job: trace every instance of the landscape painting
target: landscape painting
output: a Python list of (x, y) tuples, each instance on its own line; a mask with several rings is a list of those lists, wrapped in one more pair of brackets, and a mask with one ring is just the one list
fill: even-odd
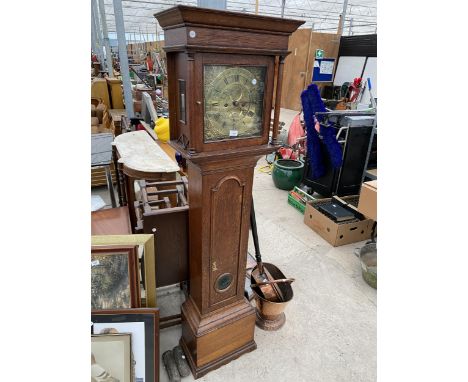
[(136, 252), (133, 247), (125, 250), (121, 249), (116, 251), (112, 251), (92, 250), (91, 255), (91, 308), (95, 310), (104, 309), (114, 309), (133, 308), (139, 306), (138, 297), (138, 290), (139, 286), (138, 279), (138, 271), (136, 267)]

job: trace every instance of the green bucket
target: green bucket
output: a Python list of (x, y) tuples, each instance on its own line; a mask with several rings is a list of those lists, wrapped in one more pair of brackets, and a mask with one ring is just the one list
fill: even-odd
[(283, 190), (292, 190), (294, 187), (299, 185), (303, 177), (304, 168), (304, 164), (302, 161), (290, 159), (279, 159), (274, 162), (273, 166), (272, 175), (273, 181), (276, 187)]

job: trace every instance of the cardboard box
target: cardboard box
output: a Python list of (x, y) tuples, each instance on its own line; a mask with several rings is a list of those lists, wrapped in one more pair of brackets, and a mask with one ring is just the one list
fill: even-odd
[(358, 207), (358, 211), (360, 212), (368, 218), (372, 219), (377, 222), (377, 180), (372, 181), (366, 182), (362, 184)]
[[(338, 224), (316, 209), (313, 205), (318, 205), (324, 202), (332, 200), (329, 198), (323, 199), (307, 202), (304, 218), (304, 223), (317, 233), (334, 247), (370, 239), (374, 222), (372, 219), (366, 219), (358, 221)], [(357, 204), (358, 197), (354, 196), (350, 196), (346, 197), (340, 198), (355, 207)]]
[(120, 79), (114, 78), (106, 78), (108, 84), (109, 92), (111, 97), (112, 109), (124, 109), (123, 91), (122, 86), (122, 82)]
[(100, 98), (105, 105), (107, 109), (111, 108), (111, 106), (109, 92), (106, 79), (102, 78), (95, 78), (92, 80), (91, 87), (91, 97), (96, 98)]

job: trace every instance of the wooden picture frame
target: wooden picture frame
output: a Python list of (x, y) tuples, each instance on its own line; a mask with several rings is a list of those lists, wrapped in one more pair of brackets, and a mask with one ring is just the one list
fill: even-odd
[(106, 247), (139, 246), (143, 246), (143, 253), (141, 269), (142, 277), (145, 287), (145, 296), (141, 295), (141, 305), (148, 308), (154, 308), (157, 306), (156, 295), (155, 261), (154, 241), (155, 241), (154, 235), (150, 234), (134, 234), (130, 235), (99, 235), (91, 236), (91, 245), (94, 247)]
[[(145, 382), (159, 382), (159, 308), (140, 308), (136, 309), (100, 310), (91, 312), (92, 329), (92, 333), (96, 335), (106, 330), (106, 328), (115, 329), (122, 333), (130, 333), (132, 336), (131, 345), (135, 363), (135, 380), (142, 380)], [(143, 367), (140, 365), (142, 357), (144, 360)], [(141, 326), (145, 327), (142, 334)], [(144, 373), (140, 372), (144, 368)]]
[[(102, 309), (137, 308), (141, 306), (138, 260), (137, 246), (91, 246), (91, 305), (92, 309)], [(107, 288), (107, 294), (103, 291)]]
[[(116, 378), (121, 382), (132, 382), (131, 347), (131, 334), (104, 334), (100, 335), (91, 335), (91, 381), (97, 381), (107, 376)], [(95, 377), (101, 377), (100, 379)]]

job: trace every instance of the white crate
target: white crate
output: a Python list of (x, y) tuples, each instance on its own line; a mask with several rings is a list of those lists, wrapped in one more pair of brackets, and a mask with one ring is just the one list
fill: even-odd
[(91, 166), (103, 165), (107, 165), (111, 163), (112, 159), (112, 151), (113, 133), (103, 133), (101, 134), (91, 134)]

